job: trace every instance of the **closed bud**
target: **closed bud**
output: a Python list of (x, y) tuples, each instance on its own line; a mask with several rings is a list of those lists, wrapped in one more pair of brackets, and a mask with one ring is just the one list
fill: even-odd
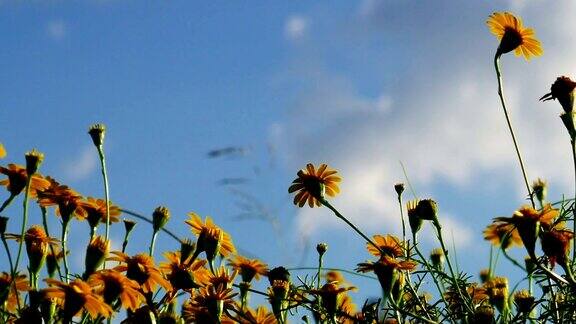
[(168, 221), (170, 217), (170, 212), (168, 208), (163, 206), (159, 206), (154, 210), (153, 215), (153, 228), (154, 232), (156, 232), (163, 228)]
[(83, 276), (85, 280), (101, 266), (105, 259), (109, 251), (110, 246), (110, 242), (104, 238), (100, 236), (95, 236), (90, 242), (87, 248), (85, 262), (85, 272)]
[(96, 147), (101, 147), (103, 144), (105, 136), (106, 128), (104, 124), (93, 124), (89, 129), (89, 135), (90, 135), (93, 142)]
[(281, 266), (282, 267), (277, 267), (273, 269), (268, 272), (268, 278), (271, 285), (272, 285), (275, 280), (287, 281), (288, 283), (290, 280), (290, 275), (289, 271), (285, 268)]
[(26, 170), (29, 177), (36, 173), (44, 158), (44, 154), (40, 152), (35, 149), (32, 150), (26, 153), (25, 157), (26, 161)]
[(131, 220), (124, 219), (123, 222), (125, 227), (126, 235), (129, 235), (130, 233), (133, 229), (137, 223)]
[(405, 190), (405, 186), (404, 183), (396, 183), (394, 186), (394, 188), (398, 196), (401, 196), (404, 190)]
[(546, 181), (539, 178), (533, 182), (532, 187), (533, 192), (536, 197), (541, 204), (545, 202), (547, 195), (547, 185)]
[(411, 230), (414, 235), (416, 235), (421, 228), (422, 226), (423, 221), (419, 216), (417, 211), (417, 207), (418, 201), (416, 200), (412, 200), (414, 201), (409, 201), (407, 204), (407, 211), (409, 223)]
[(437, 204), (434, 200), (430, 199), (419, 200), (417, 207), (416, 207), (418, 215), (421, 219), (426, 220), (436, 220), (437, 218)]
[(328, 245), (325, 243), (319, 243), (318, 245), (317, 243), (316, 249), (320, 257), (324, 255), (326, 252), (328, 248)]
[(445, 260), (445, 256), (444, 251), (440, 248), (436, 248), (434, 249), (433, 249), (430, 255), (430, 259), (434, 267), (441, 269), (443, 266)]

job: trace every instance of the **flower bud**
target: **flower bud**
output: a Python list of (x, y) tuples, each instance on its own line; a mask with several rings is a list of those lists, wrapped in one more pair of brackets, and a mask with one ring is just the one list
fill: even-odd
[(159, 230), (163, 228), (168, 221), (170, 217), (170, 212), (168, 208), (163, 206), (159, 206), (154, 210), (153, 215), (153, 228), (154, 232), (158, 232)]
[(414, 201), (409, 201), (407, 204), (407, 211), (409, 223), (411, 230), (414, 235), (416, 235), (421, 228), (422, 226), (423, 221), (419, 216), (417, 211), (417, 207), (418, 201), (416, 200), (412, 200)]
[(44, 155), (40, 152), (35, 149), (32, 150), (26, 153), (25, 157), (26, 161), (26, 169), (28, 177), (30, 177), (34, 174), (36, 173), (44, 158)]
[(123, 221), (125, 227), (126, 235), (127, 236), (129, 235), (137, 223), (131, 220), (125, 219)]
[(326, 252), (328, 248), (328, 245), (325, 243), (319, 243), (318, 245), (317, 243), (316, 249), (320, 257), (322, 257)]
[(425, 199), (419, 201), (416, 208), (419, 218), (423, 219), (424, 220), (436, 220), (437, 218), (437, 204), (434, 200), (430, 199)]
[(269, 281), (272, 286), (275, 280), (287, 281), (288, 283), (290, 280), (290, 275), (289, 271), (285, 268), (281, 266), (282, 267), (277, 267), (269, 271), (267, 275), (268, 275)]
[(96, 147), (101, 147), (103, 144), (105, 136), (106, 128), (104, 124), (93, 124), (89, 129), (89, 135), (90, 135), (93, 142)]
[(551, 92), (539, 99), (544, 101), (557, 99), (566, 113), (569, 113), (573, 111), (574, 103), (574, 90), (576, 87), (576, 82), (573, 82), (570, 78), (565, 76), (560, 76), (562, 77), (558, 77), (551, 87)]
[(404, 183), (396, 183), (394, 186), (394, 188), (398, 196), (401, 196), (404, 190), (405, 190), (405, 186)]
[(445, 260), (445, 256), (444, 251), (440, 248), (437, 248), (433, 249), (430, 255), (430, 259), (432, 263), (435, 268), (440, 269), (442, 268)]
[(490, 270), (488, 269), (482, 269), (479, 274), (480, 280), (483, 283), (485, 283), (491, 279), (490, 272)]
[(547, 195), (547, 185), (546, 181), (539, 178), (533, 182), (532, 187), (533, 192), (536, 197), (541, 204), (543, 204), (546, 199)]
[(515, 305), (519, 313), (529, 313), (533, 310), (532, 309), (534, 306), (535, 299), (527, 290), (523, 289), (524, 290), (517, 291), (513, 296)]
[(95, 236), (90, 242), (87, 248), (85, 262), (85, 272), (83, 276), (85, 280), (101, 266), (105, 259), (109, 251), (110, 245), (110, 241), (100, 236)]

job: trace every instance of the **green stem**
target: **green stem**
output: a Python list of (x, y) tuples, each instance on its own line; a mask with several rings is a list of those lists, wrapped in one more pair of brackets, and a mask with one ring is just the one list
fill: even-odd
[[(47, 236), (51, 238), (48, 226), (47, 215), (47, 210), (45, 207), (41, 206), (42, 217), (43, 221), (43, 226)], [(62, 280), (62, 276), (61, 272), (60, 267), (57, 261), (57, 257), (55, 253), (54, 247), (50, 244), (49, 243), (49, 247), (52, 254), (55, 258), (56, 262), (56, 269), (58, 273), (60, 280)]]
[(494, 64), (497, 76), (498, 84), (498, 92), (506, 120), (513, 142), (518, 159), (521, 169), (527, 191), (533, 208), (535, 208), (535, 204), (528, 180), (522, 157), (520, 151), (514, 131), (512, 127), (511, 123), (506, 106), (505, 100), (501, 73), (500, 66), (500, 56), (501, 55), (497, 54), (494, 59)]
[(156, 236), (157, 238), (158, 231), (154, 231), (152, 237), (149, 249), (149, 254), (152, 258), (153, 256), (155, 246)]
[[(109, 189), (108, 178), (106, 168), (106, 161), (104, 151), (102, 145), (97, 147), (100, 160), (101, 164), (101, 170), (103, 178), (104, 184), (105, 197), (106, 207), (106, 215), (105, 238), (107, 242), (109, 239), (110, 215), (110, 206)], [(104, 261), (104, 270), (106, 267), (106, 261)]]
[(1, 207), (0, 205), (0, 212), (1, 212), (7, 207), (8, 207), (13, 200), (16, 196), (17, 195), (11, 194), (3, 203)]
[(61, 238), (61, 242), (63, 257), (63, 262), (65, 274), (64, 280), (67, 284), (69, 281), (69, 271), (67, 257), (67, 234), (68, 230), (69, 220), (63, 220), (62, 227)]
[[(358, 273), (348, 270), (337, 268), (325, 268), (325, 267), (322, 269), (329, 271), (338, 271), (352, 275), (360, 277), (369, 278), (369, 279), (378, 280), (376, 277), (371, 276)], [(311, 270), (317, 270), (317, 268), (315, 267), (297, 267), (293, 268), (289, 268), (286, 270), (290, 271)]]
[(514, 259), (507, 253), (505, 249), (501, 248), (501, 250), (506, 259), (507, 259), (511, 262), (517, 267), (521, 269), (522, 271), (526, 271), (526, 270), (519, 262)]
[(442, 235), (441, 225), (437, 219), (434, 219), (433, 222), (435, 228), (437, 232), (437, 236), (444, 254), (446, 257), (446, 262), (448, 266), (450, 272), (451, 278), (459, 296), (464, 301), (466, 306), (472, 314), (474, 310), (470, 306), (467, 298), (463, 294), (451, 264), (450, 258), (448, 254), (448, 251), (445, 246)]
[(5, 233), (1, 234), (1, 239), (5, 248), (9, 263), (10, 267), (10, 273), (13, 274), (15, 273), (15, 269), (14, 268), (10, 251), (5, 237)]
[(383, 252), (379, 246), (377, 245), (353, 224), (335, 209), (328, 201), (324, 199), (320, 199), (320, 202), (325, 206), (329, 208), (336, 216), (342, 220), (348, 225), (370, 244), (375, 247), (378, 251)]
[(32, 176), (28, 176), (27, 183), (25, 189), (25, 196), (23, 204), (23, 218), (20, 237), (19, 243), (18, 252), (12, 276), (14, 276), (16, 271), (18, 271), (18, 268), (22, 250), (22, 247), (24, 243), (24, 236), (27, 223), (28, 215), (28, 207), (29, 193)]
[[(575, 176), (575, 204), (574, 202), (572, 206), (573, 216), (573, 233), (576, 233), (576, 141), (575, 139), (571, 139), (572, 149), (572, 153), (574, 166)], [(573, 263), (576, 259), (576, 246), (573, 246), (572, 253), (573, 251), (572, 261)]]
[(405, 256), (408, 260), (409, 259), (408, 246), (406, 246), (406, 229), (403, 211), (403, 207), (401, 194), (399, 194), (398, 197), (398, 201), (400, 210), (402, 226), (402, 233), (403, 237), (402, 242), (404, 250)]

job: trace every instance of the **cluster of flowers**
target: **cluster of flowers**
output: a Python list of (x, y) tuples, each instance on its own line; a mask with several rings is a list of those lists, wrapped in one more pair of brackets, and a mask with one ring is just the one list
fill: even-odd
[[(129, 323), (287, 323), (291, 312), (304, 308), (316, 323), (403, 323), (407, 321), (429, 323), (478, 323), (542, 321), (571, 322), (576, 321), (576, 281), (572, 273), (576, 253), (570, 257), (570, 246), (574, 239), (574, 231), (567, 228), (567, 221), (575, 224), (576, 204), (567, 200), (552, 204), (546, 201), (546, 183), (539, 179), (529, 186), (517, 142), (510, 123), (502, 91), (499, 61), (502, 55), (512, 51), (527, 58), (542, 55), (542, 49), (532, 30), (523, 27), (521, 20), (509, 13), (494, 13), (488, 20), (489, 29), (501, 40), (494, 58), (501, 98), (532, 205), (521, 207), (509, 217), (497, 217), (484, 231), (485, 238), (498, 247), (498, 251), (526, 274), (528, 289), (510, 289), (507, 278), (493, 275), (496, 259), (490, 255), (489, 268), (480, 272), (480, 283), (471, 282), (470, 277), (454, 266), (444, 242), (437, 204), (433, 199), (417, 199), (403, 204), (404, 184), (395, 184), (402, 225), (402, 239), (390, 234), (367, 236), (335, 208), (326, 198), (338, 195), (341, 179), (337, 171), (322, 163), (318, 168), (311, 164), (299, 171), (288, 191), (294, 194), (294, 205), (328, 208), (366, 241), (367, 252), (376, 259), (358, 263), (356, 273), (374, 273), (382, 291), (381, 299), (366, 302), (359, 310), (347, 292), (357, 289), (349, 284), (338, 271), (324, 271), (321, 260), (327, 251), (327, 244), (317, 244), (319, 265), (311, 279), (292, 280), (288, 269), (281, 267), (270, 269), (263, 261), (238, 256), (230, 235), (210, 219), (190, 212), (186, 222), (195, 238), (182, 240), (165, 228), (170, 218), (170, 210), (162, 206), (155, 209), (150, 219), (114, 205), (109, 200), (104, 148), (105, 126), (97, 124), (91, 127), (89, 133), (100, 157), (105, 193), (105, 199), (85, 197), (50, 177), (44, 177), (38, 171), (44, 155), (34, 149), (26, 154), (26, 166), (11, 164), (0, 166), (1, 180), (9, 194), (0, 208), (0, 214), (18, 196), (23, 195), (23, 215), (20, 234), (6, 233), (8, 217), (0, 216), (0, 234), (9, 268), (0, 273), (0, 323), (100, 323), (114, 319)], [(131, 256), (124, 253), (135, 222), (124, 219), (124, 240), (121, 251), (110, 251), (109, 230), (111, 224), (119, 222), (122, 212), (151, 222), (153, 233), (148, 252)], [(85, 251), (85, 266), (82, 274), (71, 273), (67, 263), (67, 231), (72, 220), (88, 222), (91, 235)], [(559, 77), (542, 100), (558, 99), (564, 110), (561, 118), (568, 131), (572, 145), (576, 149), (576, 129), (573, 109), (576, 84), (566, 77)], [(165, 261), (157, 264), (153, 259), (155, 238), (162, 230), (180, 242), (180, 250), (164, 252)], [(440, 245), (426, 258), (419, 249), (418, 233), (429, 221)], [(28, 200), (35, 200), (41, 211), (43, 225), (28, 226)], [(49, 233), (47, 217), (51, 207), (61, 221), (60, 239), (52, 238)], [(528, 255), (522, 265), (506, 253), (512, 246), (524, 246)], [(270, 310), (264, 305), (250, 308), (249, 294), (260, 294), (268, 299)], [(253, 289), (252, 283), (266, 276), (270, 284), (265, 292)], [(21, 273), (20, 261), (23, 245), (28, 256), (27, 275)], [(15, 262), (8, 241), (13, 239), (18, 245)], [(434, 295), (423, 291), (426, 282), (437, 291)], [(47, 275), (41, 288), (39, 277), (44, 267)], [(534, 295), (534, 280), (542, 292), (539, 298)], [(105, 235), (97, 235), (99, 224), (105, 224)], [(407, 237), (404, 210), (407, 216), (411, 237)], [(180, 312), (176, 309), (177, 300), (185, 300)], [(563, 269), (563, 276), (554, 271), (556, 263)], [(0, 144), (0, 159), (6, 156), (5, 148)], [(539, 239), (543, 255), (539, 256), (536, 247)]]

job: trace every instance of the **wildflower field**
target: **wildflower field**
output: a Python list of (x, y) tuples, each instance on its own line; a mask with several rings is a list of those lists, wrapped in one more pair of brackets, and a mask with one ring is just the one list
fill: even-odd
[[(43, 172), (51, 157), (32, 147), (23, 157), (10, 154), (11, 142), (0, 142), (0, 237), (2, 244), (0, 255), (0, 323), (241, 323), (245, 324), (308, 323), (576, 323), (576, 250), (573, 243), (576, 226), (576, 176), (573, 191), (549, 198), (547, 180), (529, 177), (521, 147), (524, 143), (517, 132), (504, 88), (507, 84), (506, 63), (510, 60), (523, 60), (527, 71), (533, 60), (547, 60), (536, 32), (517, 15), (502, 11), (486, 16), (486, 33), (494, 34), (493, 48), (485, 51), (493, 56), (493, 92), (481, 95), (498, 97), (499, 106), (493, 108), (507, 128), (508, 152), (515, 159), (516, 167), (506, 171), (521, 176), (524, 196), (505, 216), (492, 215), (476, 222), (491, 253), (474, 258), (475, 269), (462, 268), (456, 254), (469, 256), (451, 241), (454, 233), (447, 233), (442, 211), (443, 202), (432, 197), (419, 197), (413, 192), (408, 171), (397, 183), (389, 183), (388, 190), (395, 203), (395, 217), (401, 227), (383, 231), (363, 228), (339, 208), (337, 199), (352, 193), (341, 190), (348, 177), (328, 160), (310, 162), (295, 170), (292, 182), (285, 182), (280, 189), (290, 195), (292, 211), (329, 211), (331, 217), (347, 228), (347, 244), (362, 246), (363, 254), (353, 263), (325, 264), (326, 256), (341, 253), (330, 248), (331, 242), (315, 242), (308, 248), (314, 259), (313, 266), (303, 267), (293, 264), (279, 264), (255, 257), (239, 248), (246, 245), (221, 224), (223, 219), (190, 211), (185, 218), (170, 211), (170, 200), (150, 211), (135, 211), (134, 207), (114, 204), (115, 183), (109, 179), (110, 172), (108, 144), (115, 131), (102, 122), (88, 126), (85, 134), (69, 134), (87, 142), (98, 161), (99, 191), (86, 194), (59, 180), (57, 175)], [(565, 134), (565, 145), (574, 162), (574, 170), (565, 170), (566, 178), (576, 172), (576, 115), (574, 111), (574, 93), (576, 82), (560, 74), (556, 80), (547, 80), (549, 87), (543, 88), (534, 101), (546, 109), (560, 112), (558, 124)], [(367, 280), (380, 294), (374, 298), (360, 298), (358, 280)], [(422, 237), (425, 230), (432, 232), (433, 249), (423, 248)], [(270, 242), (260, 242), (247, 250), (256, 254)], [(210, 151), (209, 157), (238, 152), (231, 148), (223, 151)], [(112, 233), (121, 233), (122, 241), (112, 245)], [(81, 240), (70, 240), (71, 230), (78, 231)], [(162, 166), (162, 172), (184, 172)], [(248, 226), (241, 230), (257, 237)], [(177, 234), (175, 230), (185, 228), (186, 235)], [(38, 147), (42, 147), (42, 136), (37, 136)], [(231, 178), (227, 182), (239, 182), (243, 179)]]

